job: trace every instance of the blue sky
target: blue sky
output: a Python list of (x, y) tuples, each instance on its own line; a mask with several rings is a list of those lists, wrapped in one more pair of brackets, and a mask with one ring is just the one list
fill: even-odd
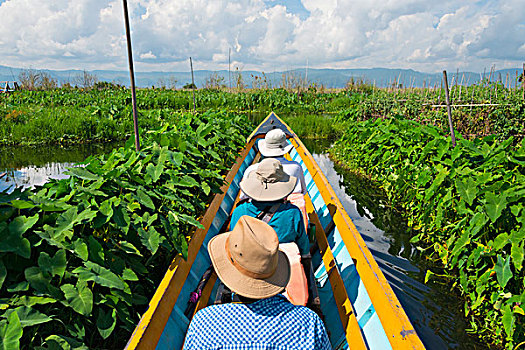
[[(197, 69), (225, 69), (228, 65), (228, 50), (232, 52), (233, 67), (242, 70), (270, 71), (308, 66), (315, 68), (410, 68), (421, 71), (437, 72), (443, 69), (481, 71), (495, 65), (497, 69), (519, 67), (525, 59), (525, 17), (522, 10), (525, 0), (448, 0), (434, 1), (412, 0), (246, 0), (233, 1), (214, 0), (127, 0), (130, 7), (134, 55), (137, 71), (186, 71), (188, 56), (193, 58)], [(48, 1), (26, 0), (0, 0), (0, 32), (9, 34), (0, 37), (0, 65), (25, 68), (74, 69), (126, 69), (126, 52), (121, 0), (60, 0)]]

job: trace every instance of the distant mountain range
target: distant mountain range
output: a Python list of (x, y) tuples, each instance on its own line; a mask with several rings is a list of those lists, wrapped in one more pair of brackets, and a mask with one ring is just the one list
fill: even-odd
[[(441, 85), (442, 73), (427, 73), (406, 69), (373, 68), (369, 69), (309, 69), (305, 68), (285, 71), (265, 72), (251, 71), (231, 72), (231, 86), (235, 88), (237, 79), (240, 74), (246, 87), (252, 87), (254, 82), (266, 81), (266, 86), (275, 87), (283, 86), (283, 82), (288, 81), (291, 85), (300, 80), (330, 88), (343, 88), (352, 78), (357, 81), (364, 81), (380, 87), (392, 86), (396, 84), (401, 84), (405, 87), (419, 87)], [(191, 72), (165, 72), (155, 71), (153, 72), (136, 72), (136, 85), (140, 87), (165, 86), (172, 87), (175, 81), (175, 87), (180, 88), (185, 85), (191, 83)], [(448, 72), (449, 84), (456, 83), (467, 85), (478, 83), (482, 78), (488, 79), (490, 74), (491, 81), (501, 81), (506, 85), (508, 80), (513, 87), (516, 82), (516, 74), (520, 75), (521, 69), (514, 68), (481, 73), (469, 72)], [(213, 78), (218, 79), (226, 86), (230, 85), (229, 74), (227, 70), (212, 71), (208, 70), (199, 70), (194, 72), (195, 82), (198, 88), (205, 87), (206, 80)], [(129, 86), (129, 71), (94, 70), (88, 72), (97, 76), (99, 81), (107, 81)], [(83, 74), (83, 70), (52, 70), (42, 69), (38, 71), (46, 72), (61, 84), (68, 82), (73, 85), (78, 81), (78, 77)], [(0, 65), (0, 81), (18, 81), (22, 69), (9, 67)]]

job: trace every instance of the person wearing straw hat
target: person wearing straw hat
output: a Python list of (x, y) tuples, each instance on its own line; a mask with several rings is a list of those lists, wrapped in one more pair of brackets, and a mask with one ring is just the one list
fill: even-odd
[[(261, 154), (264, 158), (273, 158), (279, 160), (283, 166), (284, 172), (291, 176), (295, 176), (298, 180), (295, 187), (292, 192), (288, 195), (287, 200), (301, 209), (305, 226), (308, 227), (308, 220), (306, 212), (304, 197), (306, 193), (306, 183), (302, 167), (298, 162), (286, 159), (284, 156), (294, 147), (287, 141), (285, 132), (278, 128), (270, 130), (266, 135), (264, 139), (258, 142), (258, 147)], [(243, 179), (245, 179), (249, 174), (257, 169), (258, 164), (253, 164), (244, 172)], [(240, 199), (242, 200), (249, 197), (242, 191)]]
[(183, 348), (187, 350), (199, 349), (276, 349), (280, 348), (315, 349), (332, 349), (324, 326), (317, 314), (305, 307), (292, 305), (280, 294), (284, 289), (290, 277), (290, 267), (288, 259), (284, 253), (279, 250), (279, 241), (276, 233), (269, 225), (253, 217), (241, 216), (233, 230), (213, 237), (208, 244), (208, 250), (212, 264), (220, 280), (238, 296), (241, 302), (208, 306), (195, 314), (189, 326)]
[(251, 200), (240, 205), (232, 212), (230, 226), (234, 228), (239, 218), (245, 215), (262, 219), (270, 225), (276, 232), (283, 251), (287, 254), (292, 266), (292, 278), (286, 289), (286, 295), (293, 304), (300, 305), (306, 305), (308, 301), (308, 283), (306, 271), (310, 272), (310, 245), (305, 228), (302, 214), (298, 207), (284, 200), (294, 189), (298, 179), (283, 172), (283, 165), (275, 158), (266, 158), (258, 164), (257, 169), (248, 174), (240, 183), (240, 188)]

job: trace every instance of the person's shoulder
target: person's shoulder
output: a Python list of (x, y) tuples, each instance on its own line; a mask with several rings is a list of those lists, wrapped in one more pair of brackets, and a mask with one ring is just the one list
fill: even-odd
[(316, 323), (320, 322), (321, 321), (318, 315), (312, 310), (305, 306), (297, 305), (293, 305), (289, 312), (293, 313), (298, 319), (300, 319), (305, 322)]
[(291, 168), (298, 168), (302, 170), (302, 168), (300, 164), (296, 161), (290, 160), (286, 160), (285, 158), (285, 162), (282, 163), (284, 167), (285, 166)]
[(296, 205), (291, 203), (292, 202), (286, 202), (284, 206), (284, 210), (288, 210), (286, 211), (301, 213), (301, 211)]
[(235, 308), (235, 304), (231, 303), (227, 303), (225, 304), (211, 305), (204, 308), (198, 311), (194, 316), (194, 320), (199, 321), (203, 320), (208, 321), (212, 320), (214, 318), (223, 318), (225, 314), (229, 314), (232, 308)]
[(234, 209), (234, 213), (235, 211), (239, 212), (243, 212), (247, 210), (247, 209), (252, 207), (254, 205), (250, 202), (252, 201), (245, 201), (239, 205)]

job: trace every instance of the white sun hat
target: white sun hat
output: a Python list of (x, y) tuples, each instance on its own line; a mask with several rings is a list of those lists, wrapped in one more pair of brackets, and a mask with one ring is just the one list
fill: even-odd
[(261, 153), (265, 157), (272, 157), (281, 156), (289, 152), (293, 147), (286, 139), (286, 135), (283, 130), (277, 128), (269, 131), (265, 136), (264, 140), (259, 141), (258, 146)]
[(257, 201), (275, 201), (286, 197), (293, 192), (297, 182), (297, 178), (289, 175), (284, 172), (282, 164), (277, 159), (271, 158), (266, 158), (258, 164), (257, 170), (250, 172), (247, 177), (240, 182), (240, 188), (247, 196)]

